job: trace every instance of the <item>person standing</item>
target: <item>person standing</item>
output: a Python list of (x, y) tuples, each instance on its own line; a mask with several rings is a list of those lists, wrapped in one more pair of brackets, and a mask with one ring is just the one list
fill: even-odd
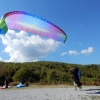
[(20, 81), (22, 85), (23, 84), (25, 83), (25, 82), (24, 78), (22, 77)]
[(10, 78), (6, 77), (5, 82), (5, 88), (8, 88), (9, 83), (9, 79)]

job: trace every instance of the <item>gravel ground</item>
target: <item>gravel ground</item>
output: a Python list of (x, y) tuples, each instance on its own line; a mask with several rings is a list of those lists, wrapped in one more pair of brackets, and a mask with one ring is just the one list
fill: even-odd
[(0, 100), (100, 100), (100, 87), (92, 86), (92, 87), (90, 86), (88, 87), (82, 87), (82, 88), (81, 92), (80, 90), (74, 90), (74, 87), (41, 87), (43, 88), (39, 87), (34, 87), (36, 88), (32, 87), (18, 88), (16, 88), (14, 87), (10, 89), (1, 89), (0, 92)]

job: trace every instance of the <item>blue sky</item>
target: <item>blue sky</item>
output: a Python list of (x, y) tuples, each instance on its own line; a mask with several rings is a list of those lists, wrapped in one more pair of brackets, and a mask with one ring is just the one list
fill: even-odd
[[(62, 29), (67, 35), (67, 40), (65, 44), (59, 44), (55, 41), (48, 39), (45, 41), (41, 39), (41, 38), (37, 36), (31, 37), (27, 37), (27, 33), (20, 31), (22, 32), (17, 33), (13, 30), (9, 30), (6, 35), (7, 36), (0, 36), (0, 60), (3, 61), (16, 62), (37, 61), (53, 61), (70, 63), (75, 64), (100, 64), (100, 53), (99, 49), (100, 37), (100, 0), (9, 0), (9, 2), (5, 0), (0, 0), (1, 5), (0, 6), (0, 14), (1, 18), (5, 13), (12, 11), (23, 11), (28, 12), (41, 17), (53, 23)], [(30, 44), (25, 47), (25, 43), (26, 39)], [(38, 40), (42, 41), (39, 44)], [(33, 44), (34, 42), (36, 45), (35, 47)]]

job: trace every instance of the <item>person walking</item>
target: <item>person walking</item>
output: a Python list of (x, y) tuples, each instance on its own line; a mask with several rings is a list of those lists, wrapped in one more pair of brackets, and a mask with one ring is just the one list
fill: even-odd
[(77, 87), (81, 90), (82, 83), (80, 81), (81, 76), (81, 72), (79, 68), (77, 67), (75, 67), (72, 71), (71, 69), (72, 78), (74, 82), (75, 90), (77, 90)]

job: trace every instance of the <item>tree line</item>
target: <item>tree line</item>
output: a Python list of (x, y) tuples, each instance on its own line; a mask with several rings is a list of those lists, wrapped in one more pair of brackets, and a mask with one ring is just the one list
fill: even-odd
[(3, 81), (4, 82), (6, 76), (9, 76), (9, 82), (11, 83), (15, 83), (20, 81), (21, 77), (25, 77), (23, 78), (27, 81), (26, 82), (37, 84), (64, 84), (69, 85), (73, 84), (72, 76), (70, 72), (75, 66), (79, 67), (81, 71), (82, 77), (81, 76), (81, 81), (83, 85), (100, 85), (100, 65), (93, 64), (89, 65), (72, 64), (59, 62), (42, 61), (37, 61), (39, 62), (27, 62), (23, 63), (15, 62), (17, 63), (11, 62), (0, 62), (0, 85)]

